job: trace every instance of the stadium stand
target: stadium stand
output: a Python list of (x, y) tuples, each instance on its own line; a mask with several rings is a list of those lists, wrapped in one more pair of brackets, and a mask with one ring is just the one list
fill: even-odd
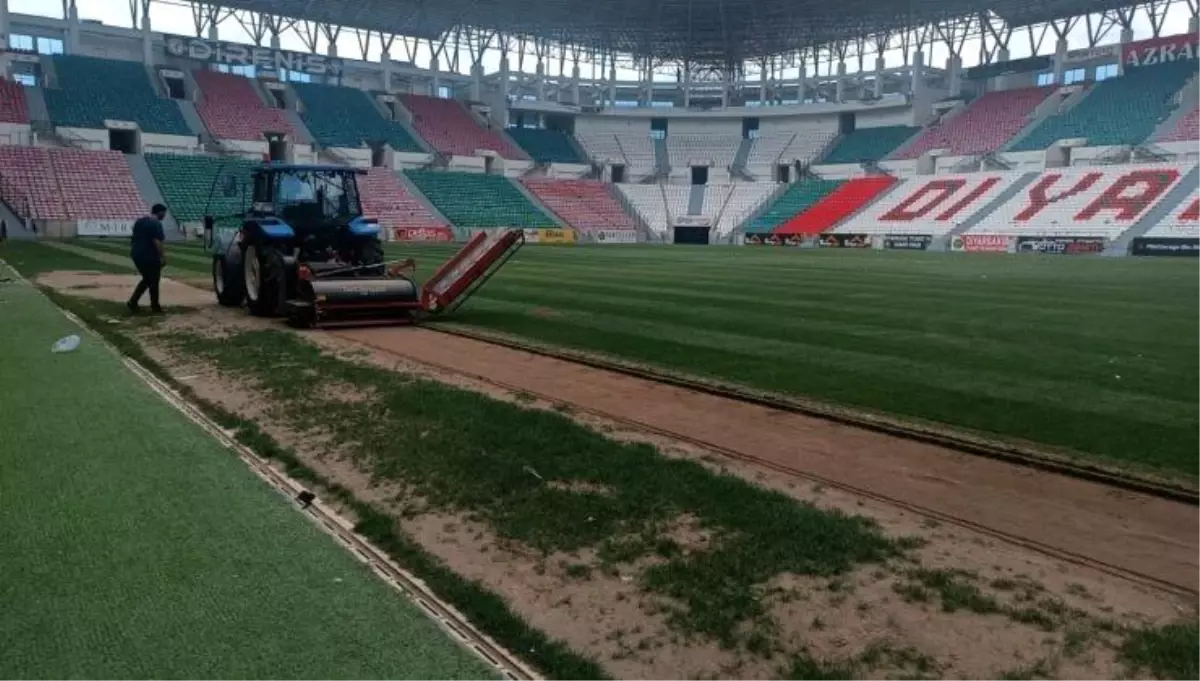
[(112, 60), (74, 55), (56, 55), (52, 58), (56, 77), (56, 87), (45, 89), (44, 95), (50, 119), (55, 126), (104, 129), (106, 120), (135, 122), (143, 132), (192, 136), (176, 102), (158, 97), (152, 86), (145, 65), (139, 62)]
[(668, 135), (666, 141), (671, 167), (686, 169), (690, 161), (694, 160), (706, 163), (711, 161), (716, 168), (726, 168), (732, 164), (741, 142), (739, 137), (732, 135), (680, 134)]
[[(687, 215), (691, 196), (691, 186), (665, 185), (662, 189), (669, 221), (678, 216)], [(708, 193), (706, 190), (704, 208), (700, 214), (710, 215)]]
[(969, 229), (967, 233), (980, 234), (1051, 236), (1081, 236), (1115, 238), (1142, 218), (1182, 180), (1191, 167), (1171, 164), (1140, 164), (1131, 166), (1092, 167), (1046, 171)]
[(1180, 118), (1172, 129), (1154, 140), (1156, 142), (1173, 142), (1195, 140), (1200, 139), (1200, 107), (1193, 107), (1190, 111)]
[(746, 233), (770, 233), (796, 215), (804, 211), (841, 185), (844, 181), (832, 180), (811, 180), (807, 179), (793, 184), (772, 204), (762, 213), (753, 219), (746, 229)]
[(1026, 126), (1031, 113), (1055, 90), (1056, 85), (990, 92), (975, 99), (966, 108), (943, 123), (933, 125), (911, 143), (892, 156), (897, 159), (914, 159), (933, 149), (948, 149), (950, 155), (975, 155), (996, 151)]
[(397, 122), (386, 119), (371, 101), (369, 94), (357, 88), (306, 83), (291, 84), (304, 106), (302, 118), (316, 141), (326, 147), (362, 148), (376, 142), (384, 142), (397, 151), (420, 153), (422, 149), (404, 126)]
[(531, 158), (540, 163), (561, 163), (586, 164), (587, 160), (579, 154), (569, 135), (564, 132), (542, 129), (512, 127), (508, 129), (509, 136), (528, 153)]
[(636, 230), (635, 223), (612, 194), (605, 183), (591, 180), (556, 180), (541, 178), (528, 178), (521, 181), (544, 205), (573, 227), (584, 232), (603, 230)]
[(235, 214), (243, 210), (241, 197), (225, 197), (221, 191), (211, 191), (215, 180), (219, 175), (232, 174), (248, 181), (252, 169), (260, 164), (248, 160), (196, 155), (158, 154), (146, 154), (145, 158), (166, 203), (178, 221), (197, 221), (203, 218), (211, 195), (213, 215), (221, 217)]
[(476, 151), (482, 149), (492, 150), (505, 158), (517, 160), (529, 158), (526, 153), (514, 147), (496, 131), (482, 127), (462, 104), (457, 100), (407, 94), (399, 97), (413, 115), (413, 126), (428, 143), (440, 152), (451, 155), (474, 156)]
[(829, 231), (858, 211), (863, 209), (889, 189), (899, 180), (889, 175), (873, 175), (851, 179), (843, 183), (811, 206), (803, 212), (791, 218), (774, 231), (780, 234), (819, 234)]
[(35, 219), (66, 220), (67, 216), (58, 184), (53, 175), (45, 171), (51, 167), (48, 149), (43, 147), (3, 146), (0, 150), (0, 176), (3, 180), (6, 191), (16, 192), (16, 197), (4, 197), (11, 203), (23, 203), (27, 206), (13, 205), (18, 211), (28, 210), (28, 216)]
[(782, 162), (789, 163), (796, 161), (803, 163), (813, 163), (835, 137), (835, 133), (826, 131), (802, 131), (793, 136), (790, 142), (783, 150), (779, 158)]
[(877, 201), (841, 223), (835, 231), (849, 233), (943, 235), (958, 227), (974, 216), (1022, 177), (1022, 173), (972, 173), (972, 174), (917, 178), (903, 182)]
[(833, 147), (820, 162), (826, 164), (837, 164), (875, 162), (883, 159), (915, 135), (921, 129), (911, 126), (897, 125), (855, 129), (857, 130), (841, 136)]
[(0, 122), (9, 123), (28, 124), (30, 119), (25, 89), (24, 85), (0, 78)]
[(1170, 211), (1157, 223), (1146, 232), (1143, 236), (1162, 238), (1200, 238), (1200, 188), (1192, 188), (1191, 192), (1186, 199)]
[(59, 185), (66, 215), (71, 219), (135, 219), (145, 214), (147, 207), (142, 198), (127, 161), (122, 153), (117, 151), (88, 151), (70, 148), (49, 148), (48, 153), (50, 165)]
[(207, 70), (196, 70), (194, 75), (202, 96), (196, 107), (209, 132), (218, 139), (261, 141), (265, 139), (265, 133), (281, 133), (295, 136), (295, 131), (283, 111), (268, 107), (249, 79), (242, 76)]
[(405, 185), (392, 170), (385, 168), (372, 168), (359, 178), (360, 193), (364, 214), (377, 219), (382, 227), (390, 232), (398, 228), (417, 229), (434, 229), (448, 227), (445, 223), (431, 213), (421, 201), (412, 196)]
[(453, 225), (468, 229), (485, 229), (511, 227), (530, 228), (553, 228), (558, 224), (536, 206), (506, 177), (487, 174), (410, 170), (405, 173), (416, 186)]
[(1182, 60), (1152, 66), (1128, 67), (1124, 75), (1097, 83), (1083, 100), (1067, 111), (1047, 118), (1025, 137), (1012, 147), (1011, 151), (1028, 151), (1046, 148), (1058, 140), (1069, 138), (1087, 138), (1090, 146), (1131, 145), (1145, 141), (1176, 105), (1174, 96), (1196, 70), (1196, 60)]
[(615, 135), (603, 133), (583, 133), (576, 136), (588, 157), (598, 162), (609, 160), (618, 163), (628, 163)]
[(775, 183), (757, 182), (755, 183), (739, 183), (732, 185), (728, 197), (721, 208), (716, 223), (716, 231), (719, 237), (729, 234), (746, 220), (779, 186)]
[[(618, 189), (627, 199), (650, 228), (654, 232), (665, 233), (669, 227), (669, 217), (662, 186), (635, 184), (617, 184)], [(686, 213), (686, 202), (684, 204)]]

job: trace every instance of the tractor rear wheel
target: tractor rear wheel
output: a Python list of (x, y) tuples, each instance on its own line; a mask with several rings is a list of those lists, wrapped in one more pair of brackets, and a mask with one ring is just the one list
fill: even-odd
[(379, 241), (372, 239), (361, 242), (357, 245), (355, 253), (357, 264), (364, 269), (359, 270), (360, 274), (368, 276), (376, 276), (381, 277), (385, 275), (384, 253), (382, 245)]
[(230, 307), (240, 307), (245, 297), (243, 279), (237, 275), (237, 271), (231, 272), (227, 264), (224, 256), (215, 256), (212, 260), (212, 269), (213, 289), (216, 294), (218, 302), (221, 306)]
[(256, 245), (248, 245), (244, 253), (243, 260), (243, 268), (246, 297), (251, 314), (258, 316), (279, 316), (282, 312), (286, 297), (285, 267), (282, 256), (276, 249), (269, 246), (261, 249)]

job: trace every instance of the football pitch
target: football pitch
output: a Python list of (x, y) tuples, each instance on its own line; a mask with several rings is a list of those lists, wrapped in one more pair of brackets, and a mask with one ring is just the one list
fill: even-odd
[[(1192, 480), (1197, 476), (1198, 307), (1197, 262), (1186, 260), (859, 251), (803, 251), (773, 248), (687, 247), (528, 247), (452, 317), (455, 323), (645, 363), (684, 373), (1071, 450), (1118, 464)], [(390, 244), (388, 256), (414, 255), (426, 277), (455, 247)], [(205, 277), (208, 271), (198, 247), (184, 246), (170, 265), (179, 277)], [(125, 242), (76, 242), (99, 253), (121, 254)], [(55, 259), (39, 253), (39, 267)]]

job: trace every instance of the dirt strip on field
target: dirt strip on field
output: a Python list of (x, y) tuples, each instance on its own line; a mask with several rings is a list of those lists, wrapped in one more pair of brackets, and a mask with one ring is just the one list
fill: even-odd
[(898, 501), (918, 506), (1195, 591), (1197, 587), (1200, 524), (1195, 507), (1108, 488), (1101, 485), (1023, 468), (946, 449), (630, 377), (424, 329), (394, 328), (327, 331), (348, 340), (419, 361), (445, 366), (656, 429), (737, 451)]

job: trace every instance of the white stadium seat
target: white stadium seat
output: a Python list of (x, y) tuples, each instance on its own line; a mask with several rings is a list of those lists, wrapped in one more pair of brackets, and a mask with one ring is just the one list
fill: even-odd
[(976, 173), (970, 174), (915, 178), (902, 183), (874, 204), (838, 227), (837, 232), (875, 234), (918, 234), (941, 235), (951, 231), (984, 208), (993, 200), (1022, 177), (1022, 173)]

